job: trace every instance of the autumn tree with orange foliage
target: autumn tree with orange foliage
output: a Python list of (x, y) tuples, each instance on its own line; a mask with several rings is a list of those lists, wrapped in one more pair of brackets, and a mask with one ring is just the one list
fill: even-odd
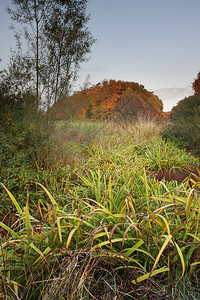
[[(64, 111), (69, 112), (69, 107), (74, 105), (76, 102), (78, 107), (76, 113), (76, 117), (80, 118), (89, 119), (106, 119), (111, 118), (121, 109), (120, 105), (124, 107), (124, 104), (126, 107), (125, 111), (131, 111), (134, 113), (130, 117), (135, 117), (139, 115), (148, 116), (150, 117), (157, 116), (161, 117), (162, 115), (163, 105), (161, 100), (155, 95), (151, 92), (147, 91), (144, 86), (134, 82), (119, 81), (111, 80), (105, 80), (88, 88), (75, 93), (72, 96), (68, 97), (62, 105), (62, 114)], [(126, 117), (128, 113), (124, 112), (121, 116)]]
[(194, 81), (192, 85), (193, 89), (195, 93), (196, 94), (200, 94), (200, 71), (197, 75), (197, 77)]

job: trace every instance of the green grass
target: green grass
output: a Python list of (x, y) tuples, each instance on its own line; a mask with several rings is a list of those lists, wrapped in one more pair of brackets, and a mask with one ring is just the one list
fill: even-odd
[[(4, 236), (1, 240), (1, 294), (11, 298), (44, 299), (135, 299), (152, 297), (158, 299), (195, 299), (199, 291), (200, 233), (200, 178), (196, 177), (196, 182), (188, 178), (183, 183), (159, 181), (148, 175), (150, 170), (169, 170), (176, 167), (185, 169), (192, 164), (199, 165), (199, 160), (178, 147), (173, 143), (163, 141), (159, 135), (161, 127), (151, 121), (133, 124), (95, 123), (72, 123), (59, 127), (57, 136), (52, 139), (52, 150), (48, 157), (48, 167), (43, 169), (38, 162), (35, 181), (40, 182), (29, 187), (29, 192), (21, 201), (14, 192), (10, 191), (2, 184), (2, 195), (8, 195), (10, 204), (14, 207), (16, 214), (15, 222), (10, 227), (3, 220), (0, 224), (4, 231)], [(34, 200), (30, 201), (33, 194)]]

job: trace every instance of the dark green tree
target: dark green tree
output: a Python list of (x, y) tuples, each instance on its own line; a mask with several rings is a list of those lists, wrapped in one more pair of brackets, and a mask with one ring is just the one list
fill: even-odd
[(172, 118), (170, 123), (163, 133), (164, 137), (174, 140), (180, 144), (180, 146), (186, 147), (187, 149), (196, 153), (200, 153), (200, 94), (196, 94), (196, 95), (188, 97), (178, 102), (178, 103), (172, 110)]

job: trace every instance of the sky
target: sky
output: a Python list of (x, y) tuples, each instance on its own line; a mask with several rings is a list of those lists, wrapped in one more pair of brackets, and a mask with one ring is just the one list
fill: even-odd
[[(133, 81), (143, 85), (147, 90), (152, 91), (164, 102), (164, 111), (169, 111), (180, 100), (188, 96), (193, 94), (192, 83), (200, 70), (200, 0), (88, 0), (87, 11), (90, 16), (88, 27), (92, 34), (97, 40), (92, 47), (89, 61), (82, 64), (78, 80), (76, 84), (77, 89), (82, 86), (89, 74), (91, 84), (95, 84), (105, 79), (109, 80), (111, 79), (127, 81)], [(1, 68), (5, 67), (9, 59), (9, 49), (15, 45), (13, 34), (8, 28), (11, 22), (9, 16), (5, 11), (5, 7), (11, 3), (11, 0), (0, 0), (0, 37), (1, 41), (0, 54), (0, 58), (2, 59)]]

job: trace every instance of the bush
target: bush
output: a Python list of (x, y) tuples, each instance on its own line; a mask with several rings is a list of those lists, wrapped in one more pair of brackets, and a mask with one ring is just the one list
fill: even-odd
[(177, 106), (172, 109), (172, 118), (170, 123), (167, 127), (163, 132), (163, 137), (168, 138), (177, 142), (181, 146), (186, 147), (190, 151), (197, 154), (200, 154), (200, 147), (199, 149), (200, 141), (200, 95), (196, 93), (196, 95), (186, 98), (178, 102)]
[[(18, 199), (20, 203), (24, 205), (25, 201), (24, 198), (27, 193), (27, 189), (31, 182), (35, 181), (36, 175), (36, 171), (34, 167), (34, 153), (32, 148), (26, 149), (25, 140), (21, 134), (21, 136), (17, 135), (15, 136), (9, 133), (5, 134), (6, 133), (0, 130), (0, 181), (4, 183), (7, 187), (18, 195)], [(5, 193), (0, 189), (0, 215), (4, 217), (4, 213), (8, 212), (11, 208), (10, 202), (8, 201), (8, 197), (5, 197)]]

